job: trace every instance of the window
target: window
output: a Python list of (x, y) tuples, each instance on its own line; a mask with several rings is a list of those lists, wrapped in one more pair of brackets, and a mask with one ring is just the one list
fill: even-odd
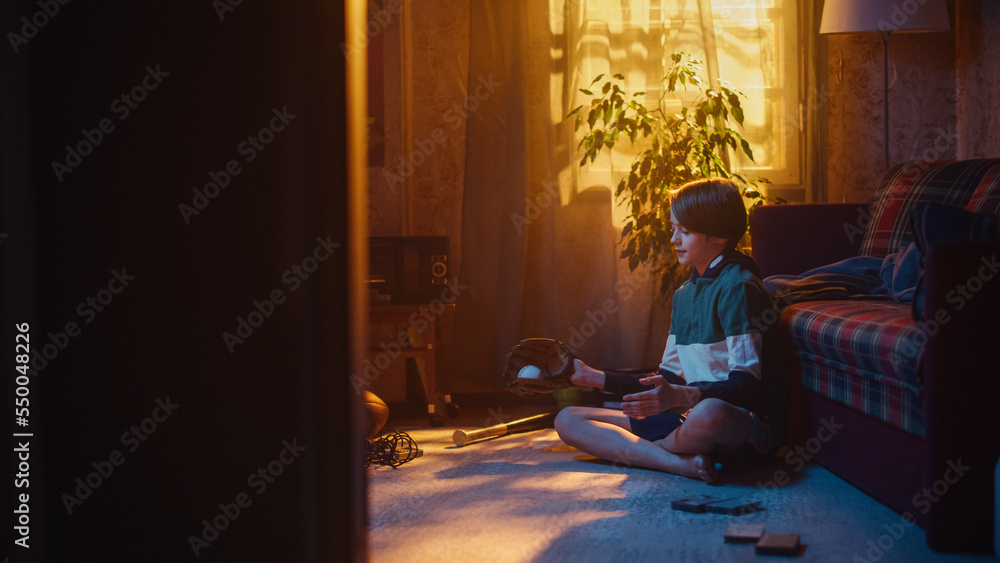
[[(655, 106), (662, 93), (660, 79), (666, 74), (672, 52), (684, 50), (703, 61), (703, 75), (714, 82), (721, 78), (746, 95), (744, 133), (754, 151), (755, 163), (736, 153), (731, 155), (737, 167), (750, 175), (768, 178), (787, 197), (789, 189), (802, 189), (799, 77), (796, 3), (792, 0), (552, 0), (553, 11), (564, 14), (562, 21), (553, 21), (553, 34), (565, 36), (568, 88), (553, 88), (553, 92), (568, 92), (564, 107), (571, 108), (590, 100), (577, 90), (588, 85), (600, 73), (619, 73), (625, 76), (627, 88), (633, 92), (644, 91), (647, 106)], [(614, 153), (579, 171), (578, 186), (615, 185), (620, 175), (626, 173), (636, 151), (627, 142), (616, 145)], [(664, 98), (664, 111), (679, 107), (680, 101)]]

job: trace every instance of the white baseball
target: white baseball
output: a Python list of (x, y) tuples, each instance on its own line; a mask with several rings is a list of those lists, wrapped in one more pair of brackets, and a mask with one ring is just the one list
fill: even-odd
[(519, 371), (518, 378), (527, 379), (536, 379), (540, 378), (540, 369), (533, 365), (527, 365)]

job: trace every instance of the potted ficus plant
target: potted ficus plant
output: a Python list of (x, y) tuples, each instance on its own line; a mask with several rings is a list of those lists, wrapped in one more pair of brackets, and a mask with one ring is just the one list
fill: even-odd
[[(575, 116), (575, 131), (586, 125), (587, 131), (577, 146), (583, 151), (580, 166), (593, 162), (602, 151), (611, 149), (625, 138), (635, 145), (639, 141), (644, 148), (634, 159), (629, 173), (617, 183), (616, 198), (625, 205), (628, 213), (621, 235), (622, 259), (627, 259), (631, 272), (643, 263), (660, 275), (660, 290), (666, 297), (685, 278), (670, 247), (669, 218), (670, 192), (693, 179), (717, 176), (731, 179), (739, 186), (750, 209), (767, 201), (759, 187), (766, 179), (749, 177), (732, 169), (728, 150), (740, 151), (753, 161), (751, 146), (733, 125), (742, 128), (744, 116), (741, 100), (745, 96), (722, 81), (714, 88), (700, 77), (700, 61), (683, 52), (672, 53), (672, 65), (663, 80), (664, 90), (657, 107), (650, 109), (641, 102), (644, 92), (627, 95), (622, 74), (616, 74), (598, 84), (606, 75), (599, 75), (581, 93), (593, 97), (590, 103), (575, 108), (567, 117)], [(679, 113), (670, 114), (663, 110), (663, 100), (679, 87), (696, 89), (697, 95), (693, 102), (682, 106)]]

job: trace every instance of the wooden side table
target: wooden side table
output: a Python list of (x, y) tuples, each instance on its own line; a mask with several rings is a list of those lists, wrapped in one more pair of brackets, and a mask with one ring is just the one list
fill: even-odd
[[(421, 374), (422, 385), (428, 402), (428, 416), (433, 425), (438, 418), (443, 425), (443, 421), (437, 413), (437, 406), (440, 402), (439, 389), (437, 378), (438, 351), (440, 347), (440, 337), (437, 324), (441, 315), (455, 311), (455, 304), (430, 304), (409, 305), (371, 305), (370, 310), (370, 321), (372, 325), (387, 324), (402, 327), (398, 334), (408, 333), (409, 347), (399, 343), (400, 338), (393, 342), (401, 348), (397, 357), (406, 358), (423, 358), (425, 370)], [(409, 328), (415, 328), (422, 337), (423, 344), (414, 346), (409, 336)], [(385, 352), (387, 343), (372, 342), (369, 349), (373, 353)]]

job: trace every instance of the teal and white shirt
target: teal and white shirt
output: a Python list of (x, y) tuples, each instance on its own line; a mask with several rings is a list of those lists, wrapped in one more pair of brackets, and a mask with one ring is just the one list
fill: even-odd
[(716, 397), (732, 403), (754, 402), (753, 397), (739, 397), (745, 393), (755, 394), (759, 391), (761, 379), (762, 335), (755, 325), (759, 326), (762, 315), (771, 305), (771, 299), (759, 276), (759, 269), (753, 259), (735, 250), (722, 253), (700, 277), (696, 273), (674, 293), (671, 319), (671, 328), (660, 366), (660, 371), (668, 371), (681, 377), (689, 384), (701, 388), (703, 397)]
[[(765, 311), (772, 306), (770, 297), (759, 277), (759, 268), (753, 258), (733, 250), (722, 253), (700, 277), (696, 273), (674, 293), (670, 332), (658, 371), (668, 382), (699, 387), (703, 398), (717, 398), (738, 406), (754, 410), (759, 409), (764, 398), (762, 375), (763, 336), (757, 328)], [(640, 385), (634, 376), (607, 371), (608, 377), (605, 387), (607, 391), (626, 394), (652, 388)]]

